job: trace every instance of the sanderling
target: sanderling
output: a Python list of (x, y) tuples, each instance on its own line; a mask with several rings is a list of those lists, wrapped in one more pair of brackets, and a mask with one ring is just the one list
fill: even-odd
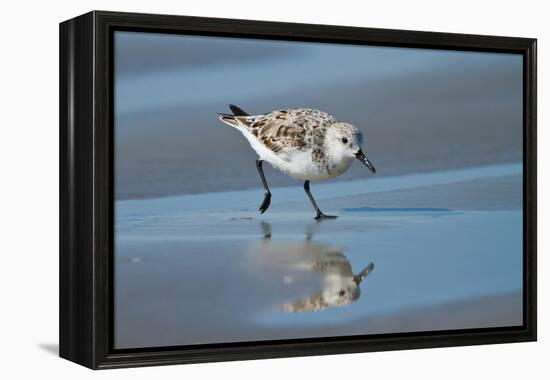
[[(351, 264), (339, 247), (311, 241), (310, 232), (306, 233), (306, 241), (290, 241), (278, 240), (272, 241), (271, 225), (267, 223), (262, 223), (264, 238), (253, 250), (255, 259), (260, 260), (262, 271), (271, 271), (280, 275), (282, 284), (289, 286), (288, 290), (295, 289), (300, 296), (280, 305), (281, 310), (288, 312), (315, 312), (334, 307), (341, 307), (350, 305), (359, 299), (361, 292), (360, 286), (369, 273), (375, 268), (373, 263), (369, 264), (357, 274), (353, 273)], [(315, 281), (316, 286), (304, 285), (314, 278), (320, 279), (319, 283)], [(295, 283), (303, 285), (292, 288)]]
[(310, 266), (302, 269), (308, 272), (319, 272), (322, 276), (322, 289), (317, 293), (285, 303), (281, 308), (287, 312), (314, 312), (324, 310), (330, 307), (338, 307), (347, 306), (358, 300), (361, 294), (360, 284), (374, 268), (374, 264), (372, 262), (358, 274), (354, 276), (349, 262), (345, 256), (339, 252), (331, 252), (328, 256), (320, 261), (303, 263)]
[(264, 199), (259, 209), (262, 214), (268, 209), (271, 201), (271, 194), (263, 171), (262, 164), (264, 160), (268, 162), (275, 168), (296, 179), (304, 180), (304, 189), (310, 200), (316, 212), (315, 220), (326, 219), (332, 219), (337, 217), (323, 214), (317, 205), (310, 191), (309, 182), (313, 180), (322, 180), (332, 178), (342, 174), (349, 168), (353, 159), (357, 158), (368, 167), (371, 172), (375, 173), (375, 168), (362, 151), (363, 136), (360, 130), (350, 124), (336, 121), (334, 117), (324, 112), (313, 109), (294, 109), (278, 110), (258, 115), (251, 115), (234, 105), (229, 105), (233, 115), (218, 113), (221, 121), (241, 131), (259, 157), (256, 161), (257, 168), (265, 191)]

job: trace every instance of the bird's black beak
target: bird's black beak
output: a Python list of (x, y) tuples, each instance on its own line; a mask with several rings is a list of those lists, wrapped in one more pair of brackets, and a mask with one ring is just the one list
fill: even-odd
[(360, 149), (355, 155), (357, 159), (359, 159), (362, 163), (368, 167), (368, 168), (373, 174), (376, 173), (376, 170), (374, 166), (368, 159)]
[(359, 273), (355, 276), (354, 275), (353, 280), (357, 285), (361, 285), (360, 284), (365, 278), (374, 268), (374, 264), (372, 263), (371, 263)]

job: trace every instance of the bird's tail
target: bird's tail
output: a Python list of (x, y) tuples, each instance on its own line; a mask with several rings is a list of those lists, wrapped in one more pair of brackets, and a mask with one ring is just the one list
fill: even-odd
[(249, 114), (239, 107), (235, 105), (231, 104), (229, 104), (229, 107), (233, 113), (234, 116), (250, 116), (250, 114)]
[(229, 107), (233, 114), (218, 113), (219, 117), (220, 120), (225, 123), (234, 127), (238, 127), (239, 126), (239, 122), (236, 117), (243, 117), (250, 116), (250, 115), (239, 107), (235, 105), (229, 103)]
[(223, 122), (234, 127), (237, 127), (239, 124), (234, 115), (231, 115), (222, 113), (218, 113), (219, 119)]

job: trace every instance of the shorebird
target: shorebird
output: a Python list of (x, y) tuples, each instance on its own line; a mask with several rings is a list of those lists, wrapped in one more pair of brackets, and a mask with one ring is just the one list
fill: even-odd
[(322, 289), (318, 292), (311, 295), (288, 302), (282, 305), (282, 310), (290, 313), (301, 312), (314, 312), (324, 310), (331, 307), (338, 307), (347, 306), (358, 300), (361, 294), (360, 284), (374, 268), (374, 264), (371, 263), (355, 276), (352, 272), (351, 265), (345, 256), (339, 252), (329, 252), (325, 256), (314, 262), (304, 262), (303, 270), (307, 272), (316, 272), (322, 275)]
[[(298, 297), (293, 297), (278, 306), (282, 311), (293, 313), (300, 312), (316, 312), (335, 307), (348, 306), (358, 300), (361, 294), (360, 286), (369, 273), (373, 272), (374, 264), (370, 263), (357, 274), (353, 273), (351, 264), (343, 253), (341, 248), (323, 243), (311, 241), (312, 232), (307, 232), (305, 241), (271, 240), (271, 226), (267, 223), (262, 223), (264, 238), (254, 249), (254, 258), (262, 264), (261, 270), (282, 273), (281, 282), (287, 286), (296, 290)], [(310, 285), (305, 286), (300, 280), (320, 279), (315, 288)]]
[(316, 213), (315, 220), (333, 219), (337, 216), (326, 215), (320, 210), (310, 191), (310, 181), (330, 179), (343, 174), (350, 166), (354, 159), (359, 159), (373, 173), (377, 172), (375, 168), (362, 151), (363, 135), (360, 130), (350, 124), (338, 121), (332, 116), (319, 110), (302, 108), (277, 110), (265, 114), (251, 115), (234, 105), (229, 104), (232, 114), (219, 113), (219, 120), (239, 130), (246, 138), (259, 157), (256, 161), (257, 168), (264, 190), (264, 198), (259, 209), (261, 215), (267, 210), (271, 202), (271, 193), (264, 174), (262, 165), (263, 161), (267, 161), (275, 168), (295, 179), (304, 180), (304, 189), (310, 200)]

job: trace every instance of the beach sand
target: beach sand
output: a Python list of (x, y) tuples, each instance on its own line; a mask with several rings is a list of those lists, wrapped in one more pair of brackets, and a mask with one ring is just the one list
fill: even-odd
[[(251, 39), (184, 36), (116, 31), (114, 55), (115, 301), (115, 348), (127, 348), (473, 328), (520, 325), (522, 321), (522, 104), (523, 62), (521, 55), (515, 54)], [(228, 112), (228, 103), (234, 103), (253, 115), (286, 108), (316, 108), (358, 127), (364, 134), (363, 150), (378, 171), (373, 176), (357, 161), (342, 176), (310, 186), (322, 211), (340, 217), (336, 220), (317, 223), (302, 184), (264, 164), (273, 199), (267, 214), (257, 213), (263, 194), (255, 165), (256, 155), (240, 132), (218, 121), (218, 112)], [(358, 275), (374, 267), (357, 288)]]
[[(244, 86), (245, 92), (258, 91), (253, 97), (223, 94), (218, 82), (205, 86), (215, 68), (196, 73), (204, 76), (203, 84), (197, 89), (175, 85), (181, 75), (174, 75), (174, 81), (165, 82), (161, 94), (172, 92), (181, 104), (154, 109), (134, 107), (134, 112), (123, 112), (125, 105), (131, 106), (135, 90), (117, 98), (117, 111), (115, 121), (117, 199), (153, 198), (170, 195), (250, 189), (258, 187), (255, 163), (256, 155), (240, 132), (218, 121), (217, 112), (228, 112), (227, 102), (235, 103), (251, 114), (257, 114), (283, 108), (316, 108), (332, 114), (337, 120), (348, 122), (358, 127), (366, 135), (363, 150), (377, 168), (377, 177), (518, 162), (522, 156), (522, 82), (521, 59), (504, 64), (506, 56), (459, 55), (452, 59), (447, 52), (434, 55), (410, 73), (411, 67), (404, 67), (384, 76), (385, 67), (400, 63), (391, 59), (373, 67), (373, 56), (366, 54), (357, 75), (336, 80), (334, 67), (327, 68), (326, 77), (319, 74), (318, 62), (311, 62), (311, 74), (317, 76), (305, 85), (297, 85), (277, 91), (265, 83), (260, 82)], [(270, 67), (264, 60), (256, 63), (268, 78), (286, 77), (292, 72), (296, 80), (302, 80), (309, 72), (279, 71), (275, 61)], [(267, 179), (271, 186), (293, 186), (295, 181), (265, 164)], [(356, 163), (343, 175), (330, 181), (341, 182), (365, 178), (365, 168)], [(287, 55), (287, 48), (296, 49), (292, 44), (278, 55), (279, 59), (300, 60), (299, 50)], [(233, 75), (250, 75), (245, 67), (229, 66)], [(196, 104), (196, 94), (206, 92), (212, 99)], [(148, 87), (143, 87), (144, 105), (152, 102)], [(134, 62), (147, 62), (150, 55), (138, 50), (136, 54), (144, 54)], [(151, 78), (148, 86), (160, 86)], [(163, 71), (152, 71), (150, 75), (161, 75)], [(188, 74), (189, 68), (183, 68), (181, 74)]]

